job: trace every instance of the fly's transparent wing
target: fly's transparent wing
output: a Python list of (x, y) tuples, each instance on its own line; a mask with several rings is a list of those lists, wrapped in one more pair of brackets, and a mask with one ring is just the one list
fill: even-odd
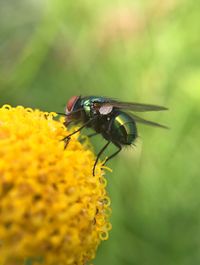
[(162, 128), (167, 129), (168, 129), (170, 128), (166, 126), (152, 121), (146, 120), (140, 117), (138, 117), (138, 116), (131, 113), (130, 116), (131, 114), (131, 116), (135, 121), (136, 122), (151, 126)]
[(138, 112), (156, 111), (161, 111), (168, 110), (168, 108), (161, 106), (154, 105), (148, 104), (137, 103), (131, 102), (121, 102), (113, 100), (111, 100), (109, 101), (104, 103), (100, 103), (101, 106), (112, 106), (120, 109), (124, 109), (133, 111)]

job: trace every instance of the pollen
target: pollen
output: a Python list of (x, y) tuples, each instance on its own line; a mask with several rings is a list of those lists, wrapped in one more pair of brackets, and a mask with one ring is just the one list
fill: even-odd
[(101, 241), (108, 239), (108, 234), (111, 227), (109, 220), (111, 214), (110, 199), (106, 191), (106, 180), (99, 162), (93, 177), (92, 172), (95, 156), (86, 138), (82, 144), (78, 139), (78, 134), (73, 135), (65, 150), (65, 143), (61, 140), (70, 133), (63, 124), (63, 120), (56, 117), (56, 113), (50, 113), (19, 106), (14, 108), (6, 104), (0, 110), (0, 264), (7, 265), (13, 264), (20, 265), (27, 261), (34, 260), (37, 264), (54, 265), (85, 265), (95, 257), (96, 251)]

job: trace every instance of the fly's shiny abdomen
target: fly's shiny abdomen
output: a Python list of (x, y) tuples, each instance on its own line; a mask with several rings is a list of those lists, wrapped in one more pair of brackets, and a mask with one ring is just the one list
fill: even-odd
[(117, 142), (123, 145), (129, 145), (132, 143), (133, 143), (137, 136), (137, 130), (136, 125), (134, 121), (131, 116), (130, 116), (126, 113), (119, 111), (121, 112), (116, 112), (116, 114), (111, 125), (110, 131), (111, 137), (113, 142)]

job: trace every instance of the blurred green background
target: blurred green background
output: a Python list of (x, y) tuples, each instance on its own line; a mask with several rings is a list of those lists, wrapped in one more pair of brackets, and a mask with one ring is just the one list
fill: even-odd
[[(0, 2), (0, 104), (22, 105), (49, 111), (57, 111), (62, 112), (67, 101), (72, 95), (99, 95), (118, 98), (123, 101), (132, 101), (163, 105), (169, 107), (171, 111), (160, 113), (147, 113), (143, 116), (172, 127), (168, 131), (139, 125), (139, 137), (135, 148), (123, 151), (108, 164), (113, 169), (113, 173), (107, 172), (108, 187), (112, 202), (112, 221), (113, 227), (108, 241), (102, 243), (99, 249), (94, 264), (131, 265), (153, 265), (157, 264), (170, 265), (200, 265), (200, 175), (199, 170), (200, 146), (200, 2), (192, 0), (148, 0), (98, 0), (93, 1), (85, 0), (50, 0), (46, 1), (22, 0), (9, 0)], [(105, 142), (101, 137), (98, 136), (92, 140), (96, 153)]]

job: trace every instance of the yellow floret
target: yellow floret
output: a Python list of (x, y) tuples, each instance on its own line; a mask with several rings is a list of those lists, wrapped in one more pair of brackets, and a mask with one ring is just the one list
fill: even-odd
[(77, 139), (78, 133), (72, 137), (66, 149), (64, 149), (64, 142), (60, 140), (69, 134), (62, 122), (54, 119), (55, 113), (42, 112), (38, 110), (26, 109), (20, 106), (13, 108), (6, 104), (0, 110), (0, 264), (6, 265), (13, 264), (23, 264), (25, 260), (35, 260), (36, 264), (55, 265), (85, 264), (95, 257), (96, 250), (100, 242), (107, 239), (111, 225), (108, 220), (110, 213), (110, 200), (105, 190), (106, 182), (99, 164), (96, 169), (95, 176), (91, 175), (95, 157), (87, 143), (81, 144)]

